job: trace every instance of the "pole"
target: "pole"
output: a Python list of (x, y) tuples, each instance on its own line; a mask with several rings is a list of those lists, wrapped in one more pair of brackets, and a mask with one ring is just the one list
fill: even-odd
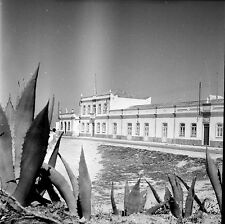
[(97, 94), (97, 90), (96, 77), (96, 72), (94, 75), (94, 93), (95, 97)]
[(58, 117), (58, 121), (59, 119), (59, 114), (60, 106), (60, 102), (58, 100), (58, 111), (57, 113)]
[(199, 116), (201, 113), (200, 107), (201, 105), (201, 82), (199, 82)]

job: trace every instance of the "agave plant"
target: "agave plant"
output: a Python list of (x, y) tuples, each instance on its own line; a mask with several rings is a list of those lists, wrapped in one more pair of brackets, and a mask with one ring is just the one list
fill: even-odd
[[(143, 212), (146, 201), (146, 191), (140, 191), (140, 186), (141, 178), (139, 178), (136, 183), (130, 191), (130, 188), (127, 180), (125, 183), (124, 202), (124, 209), (121, 214), (125, 216), (135, 213)], [(111, 202), (112, 206), (113, 214), (118, 215), (119, 213), (118, 209), (117, 209), (114, 197), (114, 186), (112, 182), (111, 193)]]
[[(32, 201), (37, 200), (44, 203), (49, 201), (42, 197), (46, 189), (51, 197), (52, 202), (61, 200), (54, 189), (56, 187), (61, 196), (65, 201), (72, 215), (82, 214), (81, 218), (83, 217), (88, 221), (91, 216), (91, 183), (84, 155), (83, 148), (81, 152), (79, 167), (79, 177), (77, 183), (73, 173), (64, 159), (60, 156), (65, 166), (72, 184), (73, 191), (69, 184), (61, 174), (54, 168), (55, 166), (62, 134), (60, 136), (55, 146), (55, 148), (49, 160), (48, 164), (43, 163), (47, 151), (50, 129), (50, 125), (52, 117), (54, 104), (54, 96), (50, 103), (48, 102), (38, 115), (34, 118), (35, 105), (36, 85), (39, 69), (39, 64), (37, 69), (25, 87), (19, 99), (15, 111), (12, 104), (7, 104), (5, 111), (0, 105), (0, 171), (1, 189), (5, 190), (23, 206), (29, 205)], [(78, 197), (80, 205), (77, 209)]]
[(179, 181), (176, 175), (168, 175), (168, 178), (172, 189), (173, 195), (169, 192), (167, 195), (168, 195), (168, 198), (167, 199), (169, 203), (170, 210), (173, 216), (179, 219), (180, 220), (182, 220), (182, 218), (186, 218), (192, 215), (193, 206), (194, 196), (195, 195), (194, 188), (196, 180), (196, 176), (193, 178), (191, 186), (188, 191), (188, 194), (185, 203), (185, 207), (183, 206), (184, 202), (183, 195), (183, 191)]
[(168, 199), (170, 195), (170, 193), (167, 187), (165, 190), (164, 202), (161, 198), (160, 198), (157, 192), (153, 186), (149, 181), (145, 180), (146, 181), (154, 196), (156, 200), (157, 204), (154, 206), (153, 206), (146, 211), (146, 214), (152, 215), (156, 213), (159, 209), (163, 209), (164, 213), (167, 213), (168, 212), (168, 208), (167, 203), (168, 205)]

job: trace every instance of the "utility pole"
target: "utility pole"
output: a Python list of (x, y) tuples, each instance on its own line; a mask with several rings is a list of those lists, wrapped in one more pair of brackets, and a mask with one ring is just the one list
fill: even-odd
[(216, 101), (218, 98), (218, 72), (216, 72)]
[(198, 102), (199, 100), (198, 104), (199, 102), (199, 109), (198, 107), (199, 111), (199, 116), (201, 113), (200, 107), (201, 105), (201, 82), (199, 82), (199, 95)]
[(94, 95), (97, 95), (97, 90), (96, 77), (96, 72), (94, 75)]
[(60, 101), (58, 101), (58, 111), (57, 116), (58, 114), (58, 121), (60, 117), (59, 118), (60, 105)]

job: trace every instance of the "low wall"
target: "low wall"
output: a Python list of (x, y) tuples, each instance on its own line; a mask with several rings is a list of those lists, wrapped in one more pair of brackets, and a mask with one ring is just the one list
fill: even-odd
[[(150, 142), (163, 143), (177, 144), (184, 145), (202, 146), (202, 142), (201, 140), (187, 139), (175, 139), (167, 138), (162, 140), (162, 138), (155, 137), (131, 136), (113, 135), (99, 134), (95, 134), (94, 138), (95, 137), (100, 138), (118, 139), (125, 140)], [(210, 145), (209, 146), (213, 147), (222, 148), (223, 146), (223, 142), (221, 141), (210, 141)], [(80, 136), (83, 137), (91, 137), (91, 134), (81, 133), (80, 132)], [(67, 132), (66, 135), (72, 135), (71, 133)]]
[(219, 147), (220, 148), (221, 147), (222, 149), (223, 145), (223, 142), (221, 141), (210, 141), (210, 146), (215, 147)]

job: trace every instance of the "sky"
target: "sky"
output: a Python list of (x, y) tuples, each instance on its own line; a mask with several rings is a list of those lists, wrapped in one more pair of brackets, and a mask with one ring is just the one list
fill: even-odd
[(36, 104), (36, 113), (40, 111), (47, 101), (54, 93), (56, 102), (60, 102), (60, 107), (64, 110), (73, 108), (78, 115), (79, 111), (79, 102), (81, 94), (88, 97), (94, 93), (95, 84), (95, 75), (97, 93), (107, 93), (111, 90), (125, 92), (129, 95), (138, 98), (152, 97), (152, 103), (159, 103), (198, 100), (198, 90), (199, 82), (202, 82), (202, 98), (206, 99), (209, 94), (215, 94), (224, 95), (224, 1), (161, 1), (95, 0), (0, 0), (0, 102), (4, 107), (10, 94), (14, 104), (19, 90), (18, 81), (28, 80), (35, 71), (40, 61), (40, 70), (37, 85)]

